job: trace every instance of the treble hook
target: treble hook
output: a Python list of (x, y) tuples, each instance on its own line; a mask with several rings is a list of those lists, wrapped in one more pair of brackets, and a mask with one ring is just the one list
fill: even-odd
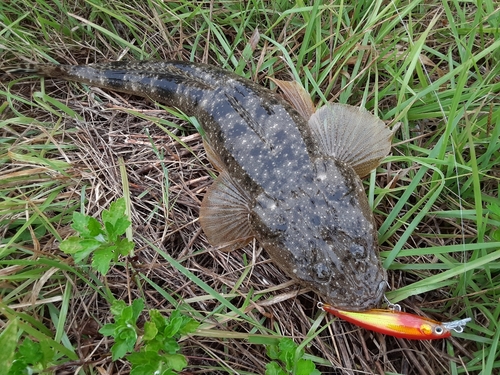
[(458, 333), (462, 333), (466, 324), (472, 320), (473, 319), (469, 317), (460, 320), (448, 322), (443, 322), (442, 325), (445, 329), (452, 330)]

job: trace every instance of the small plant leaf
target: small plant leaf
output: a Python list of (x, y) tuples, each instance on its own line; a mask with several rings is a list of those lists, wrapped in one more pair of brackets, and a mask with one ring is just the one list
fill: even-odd
[(274, 359), (279, 359), (279, 353), (280, 353), (278, 345), (268, 345), (267, 348), (267, 354), (269, 358)]
[(141, 313), (144, 309), (145, 305), (144, 306), (144, 302), (142, 298), (140, 299), (135, 299), (132, 304), (132, 318), (134, 323), (136, 322)]
[(165, 357), (166, 362), (169, 367), (176, 371), (181, 371), (187, 366), (187, 362), (186, 357), (180, 354), (166, 354)]
[(157, 374), (157, 366), (154, 365), (156, 364), (149, 363), (145, 363), (147, 364), (137, 365), (133, 365), (131, 371), (130, 370), (130, 375), (146, 375)]
[(116, 327), (116, 325), (114, 324), (105, 324), (100, 330), (99, 328), (99, 333), (100, 333), (105, 336), (111, 336), (114, 334)]
[(94, 252), (92, 262), (92, 267), (105, 276), (109, 270), (110, 266), (110, 262), (114, 259), (115, 255), (116, 246), (112, 245), (112, 246), (101, 247)]
[(43, 360), (43, 353), (40, 344), (36, 342), (33, 342), (30, 338), (26, 338), (23, 342), (18, 349), (18, 354), (26, 363), (31, 364), (37, 364)]
[(179, 333), (182, 335), (188, 334), (196, 331), (199, 327), (200, 323), (193, 319), (184, 316), (184, 320), (183, 324), (179, 330)]
[[(297, 362), (295, 375), (306, 375), (317, 374), (313, 371), (317, 371), (315, 367), (315, 364), (310, 360), (301, 359)], [(319, 374), (319, 370), (317, 373)]]
[[(112, 360), (115, 361), (118, 359), (123, 358), (128, 352), (133, 350), (134, 346), (134, 345), (130, 345), (130, 340), (121, 340), (115, 339), (115, 343), (113, 345), (111, 349), (112, 356)], [(135, 344), (135, 340), (134, 343)]]
[(157, 374), (159, 369), (161, 369), (162, 365), (162, 358), (157, 352), (135, 352), (127, 356), (127, 360), (132, 364), (132, 369), (129, 375), (144, 375)]
[(116, 240), (117, 253), (116, 251), (116, 257), (115, 261), (118, 260), (118, 255), (122, 255), (125, 256), (130, 254), (134, 247), (134, 243), (125, 238), (121, 239)]
[(101, 227), (100, 223), (94, 218), (90, 216), (75, 211), (73, 214), (73, 224), (70, 226), (79, 233), (81, 237), (88, 238), (95, 238), (99, 236), (105, 234)]
[(490, 212), (494, 214), (495, 217), (496, 215), (496, 219), (500, 219), (500, 206), (495, 204), (488, 204), (486, 207)]
[(153, 322), (147, 321), (144, 325), (144, 331), (143, 340), (148, 341), (152, 340), (157, 336), (158, 332), (158, 330)]
[(297, 346), (292, 339), (288, 338), (285, 338), (281, 339), (278, 345), (281, 352), (282, 351), (290, 351), (295, 352)]
[(126, 208), (124, 197), (118, 199), (110, 205), (110, 209), (102, 211), (102, 221), (105, 223), (111, 223), (114, 227), (119, 219), (124, 217)]
[(175, 338), (166, 338), (163, 343), (163, 349), (166, 353), (173, 354), (174, 354), (180, 350), (180, 346)]
[(173, 337), (178, 332), (182, 325), (183, 321), (182, 317), (178, 316), (174, 316), (176, 317), (170, 318), (170, 321), (163, 333), (165, 337)]
[(127, 356), (127, 360), (134, 365), (138, 365), (153, 364), (155, 370), (158, 366), (158, 363), (162, 360), (161, 356), (157, 353), (148, 351), (149, 352), (134, 352)]
[(118, 234), (116, 232), (115, 228), (113, 224), (109, 222), (104, 222), (105, 229), (109, 240), (111, 242), (116, 242), (118, 238)]
[(119, 236), (124, 234), (125, 233), (127, 228), (131, 225), (131, 222), (124, 216), (119, 218), (118, 218), (114, 226), (115, 233)]
[(7, 374), (12, 365), (14, 358), (15, 350), (18, 342), (17, 333), (18, 328), (17, 319), (16, 319), (9, 322), (4, 329), (0, 334), (0, 346), (3, 350), (0, 350), (0, 374)]
[(149, 314), (151, 322), (153, 322), (158, 330), (163, 330), (165, 325), (165, 319), (158, 310), (153, 309), (149, 311)]
[(25, 375), (29, 373), (29, 366), (21, 357), (20, 359), (16, 359), (13, 363), (8, 374), (9, 375)]
[(122, 315), (124, 309), (125, 309), (128, 307), (124, 301), (116, 299), (113, 302), (110, 309), (112, 314), (116, 317)]
[(265, 375), (287, 375), (285, 371), (275, 362), (271, 362), (266, 365), (266, 370)]
[(60, 243), (59, 249), (65, 253), (72, 255), (76, 263), (79, 263), (93, 251), (101, 246), (101, 242), (94, 239), (83, 239), (79, 237), (70, 237)]

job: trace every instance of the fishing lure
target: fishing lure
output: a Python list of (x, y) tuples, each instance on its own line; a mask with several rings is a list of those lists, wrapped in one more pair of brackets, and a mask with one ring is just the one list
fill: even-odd
[(451, 330), (459, 333), (463, 332), (464, 327), (472, 318), (467, 318), (451, 322), (440, 322), (413, 314), (400, 311), (398, 308), (388, 309), (374, 309), (363, 312), (355, 312), (340, 310), (328, 304), (324, 304), (320, 302), (318, 308), (349, 322), (369, 330), (400, 338), (404, 338), (416, 340), (420, 340), (443, 339), (451, 336)]

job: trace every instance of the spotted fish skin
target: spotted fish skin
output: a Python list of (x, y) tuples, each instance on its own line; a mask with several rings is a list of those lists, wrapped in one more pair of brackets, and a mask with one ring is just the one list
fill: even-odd
[[(204, 139), (218, 160), (222, 172), (211, 193), (203, 212), (210, 212), (217, 223), (230, 225), (232, 213), (239, 218), (236, 222), (250, 237), (254, 237), (262, 244), (273, 260), (284, 272), (324, 297), (331, 305), (348, 310), (365, 310), (378, 304), (385, 290), (385, 274), (377, 255), (377, 234), (372, 214), (360, 179), (351, 165), (325, 153), (305, 118), (300, 115), (285, 101), (271, 91), (237, 75), (212, 66), (187, 62), (166, 61), (162, 62), (120, 62), (79, 66), (61, 65), (35, 65), (11, 69), (9, 73), (30, 73), (79, 82), (146, 97), (179, 109), (188, 115), (196, 117), (204, 132)], [(205, 218), (202, 223), (210, 241), (210, 221)], [(219, 204), (220, 200), (235, 204)], [(222, 241), (216, 238), (216, 246)]]

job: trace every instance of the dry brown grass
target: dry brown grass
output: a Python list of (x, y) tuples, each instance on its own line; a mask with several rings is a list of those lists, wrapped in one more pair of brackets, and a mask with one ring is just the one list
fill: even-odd
[[(132, 268), (115, 267), (103, 280), (116, 298), (128, 301), (145, 296), (147, 306), (169, 313), (173, 306), (134, 273), (139, 273), (200, 313), (209, 315), (216, 305), (216, 301), (198, 298), (205, 292), (167, 264), (142, 238), (147, 240), (172, 256), (216, 291), (237, 294), (231, 301), (237, 306), (242, 304), (248, 293), (265, 295), (264, 302), (251, 303), (245, 312), (266, 327), (282, 335), (303, 340), (307, 335), (318, 313), (316, 306), (318, 296), (288, 280), (257, 243), (228, 254), (210, 247), (198, 223), (198, 213), (203, 194), (212, 181), (211, 172), (200, 137), (189, 124), (182, 123), (142, 98), (130, 97), (94, 89), (83, 96), (69, 83), (45, 81), (46, 92), (56, 97), (82, 116), (84, 121), (66, 120), (64, 142), (73, 144), (75, 149), (65, 154), (72, 165), (74, 183), (66, 193), (77, 196), (84, 192), (86, 213), (97, 216), (124, 193), (117, 159), (124, 158), (132, 203), (131, 218), (136, 245), (135, 256), (127, 261)], [(336, 320), (320, 335), (313, 340), (307, 352), (326, 359), (338, 369), (318, 366), (324, 374), (347, 374), (396, 372), (411, 374), (446, 374), (448, 361), (460, 361), (446, 354), (446, 341), (410, 342), (372, 333)], [(111, 371), (108, 356), (111, 342), (106, 340), (97, 332), (101, 324), (111, 318), (107, 301), (95, 291), (73, 278), (75, 290), (68, 316), (68, 336), (76, 342), (81, 360), (78, 365), (95, 366), (114, 374), (126, 373), (126, 365), (115, 364), (115, 370)], [(264, 373), (268, 359), (263, 348), (238, 339), (197, 336), (186, 338), (183, 352), (189, 359), (189, 373), (202, 373), (204, 367), (223, 363), (235, 373), (245, 371)], [(128, 113), (129, 109), (178, 123), (188, 131), (173, 130), (181, 144), (150, 122)], [(223, 325), (209, 318), (205, 323), (220, 331), (248, 333), (254, 328), (246, 322), (232, 321)], [(390, 283), (396, 287), (412, 282), (405, 273), (391, 272)], [(422, 232), (434, 232), (443, 226), (433, 219)], [(67, 261), (54, 245), (46, 255)], [(414, 246), (421, 246), (421, 242), (430, 240), (420, 233), (413, 236)], [(15, 86), (18, 93), (29, 92), (32, 82)], [(417, 299), (412, 307), (419, 313), (419, 307), (436, 307)], [(66, 223), (57, 228), (62, 237), (72, 232)], [(71, 363), (58, 368), (58, 373), (70, 373), (75, 364)], [(453, 344), (466, 357), (472, 354), (453, 339)], [(42, 119), (45, 113), (29, 113), (33, 117)], [(242, 272), (248, 268), (251, 272), (241, 281)], [(426, 300), (438, 300), (443, 297), (428, 295)], [(152, 145), (164, 156), (160, 160)], [(167, 188), (168, 203), (162, 199)], [(412, 259), (429, 263), (432, 259)], [(95, 100), (97, 93), (105, 102)]]

